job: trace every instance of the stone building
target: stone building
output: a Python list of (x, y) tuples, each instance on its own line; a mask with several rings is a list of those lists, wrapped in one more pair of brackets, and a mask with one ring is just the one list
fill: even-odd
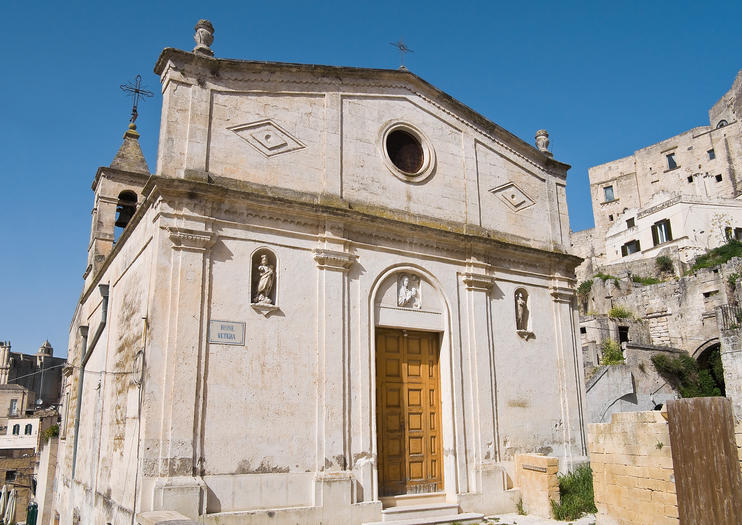
[[(44, 342), (35, 355), (12, 352), (10, 341), (1, 341), (0, 346), (0, 408), (0, 416), (5, 406), (12, 412), (23, 414), (27, 410), (50, 407), (60, 402), (62, 369), (66, 362), (66, 358), (54, 357), (54, 350), (48, 340)], [(6, 404), (5, 396), (10, 396)], [(14, 406), (12, 399), (16, 400)], [(17, 391), (18, 395), (12, 394)]]
[(568, 166), (551, 157), (545, 132), (540, 132), (536, 149), (409, 72), (212, 58), (210, 23), (197, 25), (195, 52), (165, 48), (155, 66), (164, 94), (156, 171), (150, 175), (132, 125), (114, 162), (96, 172), (90, 254), (83, 292), (72, 321), (54, 506), (61, 523), (131, 523), (132, 517), (152, 510), (175, 511), (207, 523), (368, 523), (408, 516), (411, 510), (446, 516), (449, 522), (478, 519), (483, 513), (513, 511), (520, 495), (513, 483), (514, 454), (537, 451), (557, 458), (563, 471), (585, 460), (582, 365), (577, 335), (573, 269), (581, 260), (568, 254), (569, 238), (565, 189)]
[(639, 150), (629, 156), (588, 169), (595, 228), (572, 233), (573, 253), (586, 258), (580, 277), (591, 273), (594, 268), (622, 262), (668, 255), (685, 263), (700, 253), (724, 243), (730, 237), (742, 239), (742, 205), (737, 199), (742, 193), (742, 124), (738, 121), (742, 113), (742, 69), (737, 75), (730, 90), (709, 110), (709, 125), (698, 127)]
[(24, 521), (26, 517), (26, 511), (29, 501), (37, 495), (36, 488), (40, 482), (44, 487), (51, 486), (48, 465), (40, 468), (41, 449), (48, 444), (45, 431), (57, 424), (57, 412), (53, 410), (41, 410), (32, 415), (17, 417), (0, 417), (0, 485), (6, 485), (8, 490), (16, 489), (16, 510), (15, 519), (19, 522)]

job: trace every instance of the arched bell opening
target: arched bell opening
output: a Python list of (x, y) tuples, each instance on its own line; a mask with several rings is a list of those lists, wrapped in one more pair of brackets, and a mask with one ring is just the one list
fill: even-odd
[(126, 189), (119, 194), (116, 209), (116, 217), (114, 225), (114, 242), (117, 241), (123, 231), (127, 226), (136, 211), (137, 205), (137, 196), (135, 192)]

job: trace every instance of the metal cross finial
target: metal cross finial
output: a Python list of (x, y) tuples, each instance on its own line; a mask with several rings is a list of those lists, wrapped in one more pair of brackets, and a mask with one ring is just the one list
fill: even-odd
[(396, 42), (390, 42), (390, 46), (391, 45), (399, 50), (400, 54), (400, 69), (404, 70), (408, 69), (404, 65), (404, 57), (406, 53), (410, 53), (415, 52), (405, 44), (401, 38)]
[(135, 79), (134, 83), (128, 82), (125, 84), (120, 85), (121, 90), (123, 91), (125, 95), (132, 97), (132, 114), (130, 119), (130, 123), (134, 123), (138, 116), (137, 107), (141, 97), (153, 97), (153, 92), (142, 88), (142, 77), (138, 74)]

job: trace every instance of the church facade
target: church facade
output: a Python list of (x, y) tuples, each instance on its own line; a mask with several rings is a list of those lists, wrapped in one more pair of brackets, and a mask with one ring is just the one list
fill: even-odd
[(150, 174), (132, 128), (112, 165), (98, 170), (89, 264), (70, 334), (70, 372), (64, 385), (70, 405), (63, 426), (54, 506), (61, 523), (130, 523), (133, 515), (167, 509), (212, 523), (368, 523), (382, 520), (382, 510), (411, 503), (443, 503), (455, 506), (464, 516), (514, 510), (520, 496), (512, 478), (515, 454), (538, 452), (559, 458), (562, 471), (585, 460), (584, 388), (576, 328), (574, 269), (581, 260), (568, 254), (569, 234), (565, 193), (567, 166), (551, 157), (543, 133), (536, 149), (409, 72), (218, 59), (211, 57), (209, 28), (200, 23), (202, 35), (194, 53), (165, 48), (154, 69), (162, 81), (163, 102), (157, 168)]

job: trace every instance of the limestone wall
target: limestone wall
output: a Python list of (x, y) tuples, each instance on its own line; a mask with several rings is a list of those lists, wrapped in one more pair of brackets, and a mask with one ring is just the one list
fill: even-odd
[(550, 517), (552, 512), (550, 501), (560, 502), (560, 497), (558, 475), (559, 463), (558, 458), (529, 454), (517, 455), (515, 459), (516, 467), (516, 485), (521, 491), (523, 507), (526, 513), (544, 517)]
[(650, 523), (654, 525), (679, 524), (678, 511), (668, 425), (659, 411), (614, 414), (610, 423), (589, 424), (588, 443), (593, 474), (595, 501), (598, 510), (597, 521), (598, 525), (645, 525)]
[[(735, 302), (736, 298), (729, 282), (730, 275), (742, 273), (742, 259), (735, 258), (716, 268), (702, 269), (688, 276), (670, 279), (662, 283), (646, 286), (621, 278), (617, 284), (611, 279), (606, 280), (594, 279), (587, 306), (589, 313), (607, 314), (613, 306), (623, 306), (632, 312), (636, 318), (644, 320), (649, 330), (649, 344), (683, 349), (694, 356), (701, 347), (720, 337), (716, 322), (715, 307)], [(593, 340), (597, 345), (609, 332), (591, 329), (591, 318), (583, 318), (583, 326), (589, 339), (583, 339), (583, 346)]]
[[(156, 173), (170, 177), (219, 177), (322, 195), (385, 213), (390, 210), (486, 228), (518, 238), (520, 242), (551, 248), (556, 245), (566, 250), (569, 238), (565, 183), (566, 167), (462, 106), (415, 77), (396, 71), (365, 73), (362, 69), (311, 67), (311, 74), (302, 67), (231, 61), (229, 73), (214, 74), (213, 66), (191, 60), (192, 55), (167, 49), (159, 63), (173, 66), (158, 68), (164, 88), (161, 136)], [(420, 178), (413, 181), (394, 168), (385, 152), (384, 138), (387, 131), (401, 122), (420, 137), (426, 153)]]

